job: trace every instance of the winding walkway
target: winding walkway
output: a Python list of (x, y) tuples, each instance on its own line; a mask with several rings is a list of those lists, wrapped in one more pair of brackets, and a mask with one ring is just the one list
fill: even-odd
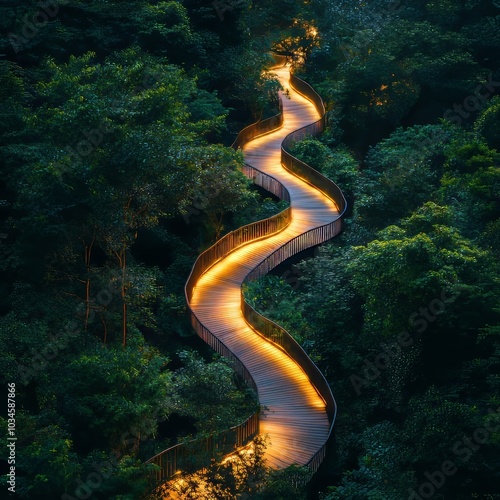
[(269, 436), (270, 441), (266, 454), (267, 464), (274, 468), (283, 468), (293, 464), (305, 465), (325, 443), (328, 437), (330, 426), (324, 402), (299, 365), (279, 348), (266, 340), (249, 327), (241, 312), (241, 286), (245, 276), (267, 256), (293, 238), (311, 229), (324, 225), (337, 219), (339, 215), (336, 205), (318, 190), (287, 171), (281, 166), (281, 143), (287, 134), (319, 119), (315, 106), (288, 86), (289, 72), (287, 66), (275, 70), (285, 88), (289, 90), (289, 96), (283, 96), (284, 123), (281, 129), (255, 139), (243, 147), (246, 162), (258, 169), (273, 176), (286, 186), (291, 195), (292, 221), (283, 231), (271, 236), (248, 244), (234, 251), (212, 267), (200, 277), (193, 291), (190, 307), (202, 324), (226, 345), (245, 365), (255, 380), (258, 390), (260, 402), (266, 409), (260, 418), (260, 434)]

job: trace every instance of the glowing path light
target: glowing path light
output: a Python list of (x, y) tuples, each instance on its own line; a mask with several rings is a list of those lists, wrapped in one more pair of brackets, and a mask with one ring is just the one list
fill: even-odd
[[(269, 436), (270, 443), (266, 452), (267, 465), (276, 468), (283, 468), (293, 464), (305, 465), (324, 444), (328, 438), (329, 424), (324, 402), (301, 368), (280, 349), (264, 339), (248, 326), (241, 313), (240, 290), (243, 279), (265, 257), (297, 235), (335, 220), (339, 215), (336, 205), (318, 190), (285, 170), (281, 165), (281, 143), (287, 134), (313, 122), (320, 118), (313, 104), (289, 87), (289, 99), (283, 96), (284, 118), (283, 127), (277, 131), (255, 139), (243, 148), (246, 162), (260, 170), (275, 177), (286, 186), (291, 195), (292, 221), (286, 229), (272, 236), (246, 245), (234, 251), (207, 271), (197, 282), (190, 304), (193, 311), (202, 323), (232, 351), (248, 368), (258, 387), (260, 403), (268, 409), (261, 416), (260, 433)], [(289, 70), (284, 67), (273, 71), (278, 74), (283, 87), (288, 88)]]

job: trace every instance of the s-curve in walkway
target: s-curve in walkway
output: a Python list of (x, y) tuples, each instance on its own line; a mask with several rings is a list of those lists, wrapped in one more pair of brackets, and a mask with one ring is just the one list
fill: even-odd
[(293, 238), (309, 230), (336, 220), (340, 216), (336, 205), (318, 190), (287, 171), (281, 165), (281, 142), (290, 132), (316, 121), (320, 118), (313, 104), (289, 87), (289, 69), (284, 67), (273, 71), (278, 74), (283, 86), (289, 90), (289, 97), (283, 96), (284, 123), (281, 129), (255, 139), (243, 148), (246, 162), (258, 169), (273, 176), (286, 186), (290, 193), (292, 210), (292, 222), (281, 232), (239, 248), (210, 268), (198, 281), (194, 289), (190, 306), (202, 324), (224, 343), (245, 365), (256, 382), (261, 405), (266, 408), (261, 417), (260, 424), (260, 435), (268, 435), (270, 441), (266, 454), (267, 464), (274, 468), (283, 468), (293, 464), (305, 465), (322, 448), (328, 437), (330, 426), (324, 402), (299, 365), (282, 350), (262, 337), (247, 325), (241, 311), (241, 286), (244, 279), (264, 258)]

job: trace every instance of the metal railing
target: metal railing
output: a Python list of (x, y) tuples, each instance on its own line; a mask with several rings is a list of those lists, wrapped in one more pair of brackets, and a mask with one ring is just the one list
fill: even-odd
[(298, 142), (309, 136), (316, 136), (323, 132), (326, 127), (326, 120), (325, 107), (321, 98), (311, 86), (291, 73), (290, 79), (290, 83), (293, 88), (312, 102), (315, 106), (321, 118), (317, 121), (311, 124), (301, 128), (291, 133), (283, 140), (281, 148), (281, 156), (282, 166), (297, 176), (320, 190), (333, 201), (337, 205), (339, 212), (339, 218), (342, 219), (345, 214), (347, 207), (347, 202), (341, 190), (335, 183), (324, 176), (313, 168), (292, 155), (291, 151), (294, 145)]
[(203, 438), (194, 440), (184, 443), (180, 443), (165, 450), (148, 460), (148, 462), (160, 468), (152, 473), (151, 480), (154, 485), (158, 485), (173, 477), (179, 472), (188, 473), (193, 473), (210, 465), (212, 459), (218, 456), (228, 455), (249, 442), (259, 431), (259, 414), (257, 411), (243, 423), (220, 433)]
[[(339, 234), (343, 228), (343, 219), (347, 206), (345, 198), (339, 187), (333, 182), (305, 163), (293, 156), (290, 151), (294, 144), (308, 136), (315, 136), (321, 133), (326, 127), (325, 107), (321, 98), (308, 83), (291, 74), (290, 79), (291, 86), (314, 104), (321, 118), (315, 122), (291, 133), (283, 140), (281, 150), (281, 159), (283, 167), (320, 190), (336, 204), (340, 215), (332, 222), (306, 232), (294, 238), (286, 243), (264, 259), (245, 277), (243, 284), (258, 279), (293, 255), (329, 240)], [(304, 371), (325, 403), (326, 410), (330, 425), (327, 442), (331, 434), (336, 416), (337, 408), (336, 403), (328, 383), (319, 369), (295, 340), (285, 329), (258, 313), (251, 305), (246, 302), (242, 290), (241, 299), (241, 304), (243, 315), (250, 326), (260, 334), (284, 350)], [(321, 448), (310, 460), (307, 464), (312, 472), (316, 471), (323, 460), (326, 453), (326, 442)]]
[[(246, 276), (244, 283), (260, 278), (293, 255), (331, 239), (342, 231), (343, 223), (342, 219), (348, 205), (339, 187), (307, 164), (294, 157), (290, 152), (291, 147), (304, 137), (321, 133), (326, 126), (325, 109), (322, 99), (308, 84), (292, 74), (289, 82), (296, 90), (314, 103), (321, 117), (318, 121), (289, 134), (282, 143), (281, 154), (282, 163), (285, 168), (320, 190), (338, 206), (339, 214), (336, 220), (297, 236), (283, 245), (263, 260)], [(205, 272), (236, 249), (244, 245), (283, 230), (291, 221), (291, 208), (289, 207), (277, 215), (242, 227), (226, 235), (199, 256), (193, 267), (185, 287), (185, 292), (191, 324), (196, 333), (219, 354), (229, 359), (235, 371), (258, 393), (254, 379), (241, 361), (226, 345), (204, 326), (190, 307), (194, 286)], [(190, 472), (206, 466), (217, 452), (228, 454), (249, 442), (259, 432), (259, 411), (242, 423), (214, 436), (176, 445), (160, 453), (147, 461), (158, 466), (159, 470), (154, 473), (155, 484), (164, 482), (171, 478), (179, 471)], [(258, 333), (284, 350), (304, 371), (325, 403), (326, 410), (330, 424), (328, 438), (331, 434), (337, 411), (336, 403), (330, 388), (322, 373), (301, 347), (286, 330), (263, 316), (245, 301), (241, 291), (241, 306), (243, 315), (248, 323)], [(280, 113), (271, 118), (257, 122), (242, 130), (231, 147), (237, 149), (258, 136), (280, 128), (283, 122), (282, 104), (280, 99)], [(278, 180), (245, 163), (243, 173), (258, 185), (268, 190), (283, 200), (290, 201), (289, 191)], [(323, 461), (326, 451), (326, 442), (307, 464), (313, 473)]]
[(270, 192), (283, 201), (290, 202), (290, 196), (289, 192), (283, 184), (273, 177), (267, 174), (266, 174), (250, 165), (245, 163), (243, 166), (242, 171), (246, 177), (252, 180), (257, 185)]
[[(199, 256), (194, 265), (185, 287), (185, 293), (188, 305), (192, 298), (192, 294), (195, 284), (204, 273), (214, 265), (235, 250), (248, 243), (274, 234), (286, 228), (291, 223), (291, 207), (289, 207), (279, 213), (269, 218), (258, 221), (241, 227), (227, 234)], [(266, 181), (269, 185), (273, 179), (276, 183), (280, 182), (270, 176), (265, 174), (256, 179)], [(289, 200), (289, 194), (285, 187), (282, 188)]]
[[(258, 400), (258, 390), (254, 380), (247, 368), (231, 350), (207, 328), (203, 325), (190, 306), (194, 287), (201, 276), (214, 265), (233, 251), (246, 244), (271, 235), (285, 229), (291, 223), (291, 207), (289, 207), (272, 217), (246, 225), (227, 234), (200, 255), (194, 264), (185, 286), (185, 293), (190, 321), (195, 332), (215, 351), (229, 360), (233, 369), (256, 392)], [(259, 410), (242, 423), (228, 430), (206, 438), (197, 439), (187, 443), (180, 443), (161, 452), (147, 461), (160, 467), (150, 477), (154, 486), (166, 482), (179, 472), (193, 472), (209, 465), (210, 461), (217, 453), (228, 454), (249, 443), (259, 433)], [(242, 172), (256, 184), (269, 191), (282, 200), (290, 202), (290, 195), (286, 187), (273, 177), (258, 170), (245, 163)], [(283, 120), (281, 110), (279, 115), (253, 124), (242, 131), (233, 145), (234, 150), (260, 135), (270, 132), (273, 126), (277, 129), (282, 125)], [(280, 110), (283, 104), (280, 99)]]
[[(239, 132), (231, 147), (236, 150), (238, 149), (255, 138), (277, 130), (283, 125), (283, 104), (281, 98), (279, 98), (279, 112), (275, 115), (269, 118), (262, 120), (260, 120), (246, 127)], [(269, 67), (267, 71), (286, 65), (286, 57), (280, 55), (272, 54), (276, 64)]]
[(283, 112), (282, 114), (283, 107), (281, 99), (279, 99), (279, 110), (278, 114), (266, 119), (258, 121), (242, 129), (237, 136), (231, 147), (236, 150), (255, 138), (278, 129), (282, 126), (283, 122)]

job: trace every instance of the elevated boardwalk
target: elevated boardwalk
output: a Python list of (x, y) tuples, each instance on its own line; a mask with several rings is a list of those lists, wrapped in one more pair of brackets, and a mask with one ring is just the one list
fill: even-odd
[(249, 326), (242, 315), (241, 306), (241, 285), (246, 276), (267, 256), (297, 236), (338, 219), (339, 211), (335, 203), (317, 189), (285, 170), (281, 164), (281, 143), (288, 134), (321, 118), (314, 105), (291, 88), (288, 83), (289, 73), (288, 68), (284, 67), (273, 71), (278, 74), (283, 86), (289, 90), (289, 98), (283, 96), (284, 123), (281, 129), (253, 140), (243, 147), (246, 163), (278, 179), (289, 190), (292, 210), (292, 221), (285, 229), (275, 235), (258, 240), (235, 250), (212, 267), (200, 277), (193, 290), (190, 307), (200, 322), (235, 354), (247, 368), (256, 384), (261, 405), (267, 408), (260, 417), (260, 434), (269, 436), (270, 442), (266, 455), (268, 465), (274, 468), (283, 468), (293, 464), (305, 465), (324, 445), (329, 435), (330, 425), (324, 402), (300, 366), (278, 347), (266, 340)]

